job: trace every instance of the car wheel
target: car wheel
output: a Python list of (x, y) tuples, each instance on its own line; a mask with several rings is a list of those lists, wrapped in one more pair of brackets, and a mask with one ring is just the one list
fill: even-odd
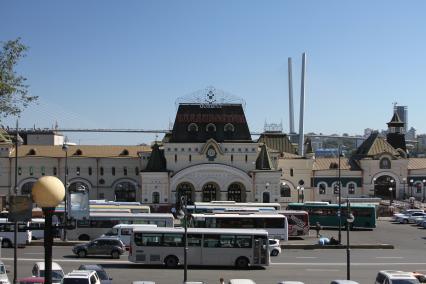
[(12, 242), (8, 239), (3, 239), (1, 245), (3, 248), (11, 248), (12, 246)]
[(117, 259), (120, 258), (120, 253), (117, 251), (115, 250), (111, 252), (111, 255), (113, 259)]
[(249, 264), (249, 260), (245, 257), (240, 257), (236, 259), (235, 265), (236, 267), (242, 269), (248, 268)]
[(403, 222), (405, 224), (409, 223), (408, 222), (408, 219), (404, 219)]
[(178, 258), (175, 256), (170, 256), (166, 257), (166, 258), (164, 262), (166, 266), (166, 267), (170, 268), (174, 268), (178, 266)]
[(279, 251), (277, 250), (272, 250), (270, 255), (273, 256), (277, 256), (279, 253)]
[(77, 255), (81, 258), (83, 258), (87, 256), (87, 254), (86, 250), (82, 250), (78, 251)]

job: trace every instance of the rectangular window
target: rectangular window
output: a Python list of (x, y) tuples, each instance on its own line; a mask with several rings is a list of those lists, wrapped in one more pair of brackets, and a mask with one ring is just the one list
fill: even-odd
[(123, 175), (126, 176), (127, 176), (127, 167), (123, 167)]
[(177, 162), (177, 155), (175, 153), (174, 157), (174, 161)]
[(202, 238), (201, 235), (197, 234), (188, 234), (188, 246), (191, 247), (201, 247), (201, 242)]
[(139, 168), (137, 167), (135, 167), (135, 175), (138, 176), (139, 174)]
[(22, 168), (20, 167), (18, 167), (18, 175), (22, 175)]
[(88, 167), (88, 173), (90, 177), (92, 174), (92, 167)]
[(192, 160), (192, 155), (189, 155), (189, 162), (193, 161)]
[(252, 246), (252, 237), (250, 236), (238, 236), (237, 234), (235, 242), (236, 246), (234, 247), (243, 248), (251, 248)]
[(30, 167), (29, 169), (29, 173), (31, 176), (34, 175), (34, 171), (33, 167)]
[(41, 167), (41, 175), (43, 175), (44, 177), (45, 173), (45, 167), (43, 167), (45, 166)]
[(79, 176), (80, 174), (80, 167), (76, 167), (76, 175)]
[(181, 234), (164, 234), (163, 237), (163, 246), (174, 247), (183, 247), (183, 235)]
[(153, 234), (147, 233), (145, 234), (139, 233), (135, 234), (134, 235), (134, 240), (136, 245), (139, 246), (161, 246), (162, 244), (162, 234), (158, 234), (152, 233)]
[(115, 175), (115, 167), (112, 167), (112, 172), (111, 172), (114, 177)]
[(220, 247), (220, 236), (218, 235), (206, 235), (208, 234), (204, 235), (204, 244), (203, 246), (207, 248), (213, 248)]
[(354, 184), (350, 184), (348, 188), (349, 195), (350, 194), (355, 194), (355, 188)]
[(102, 167), (100, 167), (100, 175), (103, 176), (104, 174), (104, 168)]
[(57, 176), (55, 175), (57, 175), (57, 168), (55, 167), (53, 167), (53, 175)]

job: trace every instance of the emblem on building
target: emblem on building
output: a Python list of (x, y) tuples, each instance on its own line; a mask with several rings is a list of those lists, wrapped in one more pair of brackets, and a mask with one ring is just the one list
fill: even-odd
[(206, 153), (206, 157), (207, 157), (209, 161), (214, 161), (217, 156), (217, 153), (214, 147), (212, 146), (210, 146), (207, 151)]

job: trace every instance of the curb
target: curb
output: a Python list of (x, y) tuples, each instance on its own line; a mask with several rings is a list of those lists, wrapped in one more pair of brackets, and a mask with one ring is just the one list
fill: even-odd
[[(75, 246), (73, 245), (88, 243), (85, 241), (56, 241), (56, 239), (53, 243), (53, 246)], [(28, 246), (44, 246), (44, 241), (42, 240), (34, 240), (30, 242), (32, 243), (25, 245)]]
[[(312, 249), (347, 249), (346, 245), (330, 245), (308, 244), (284, 244), (280, 246), (283, 249), (307, 249), (305, 250)], [(394, 249), (394, 245), (388, 244), (355, 244), (350, 246), (351, 249)]]

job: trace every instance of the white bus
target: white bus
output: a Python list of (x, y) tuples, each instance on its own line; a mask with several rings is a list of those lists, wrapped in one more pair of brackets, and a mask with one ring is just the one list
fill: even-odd
[(106, 236), (115, 237), (119, 238), (126, 246), (130, 246), (130, 241), (133, 230), (135, 229), (147, 227), (152, 228), (158, 226), (155, 224), (119, 224), (117, 225), (116, 225), (102, 236)]
[(194, 202), (194, 207), (208, 206), (212, 206), (233, 207), (247, 207), (268, 208), (272, 208), (276, 210), (281, 210), (281, 205), (278, 203), (267, 203), (249, 202), (245, 203), (232, 201), (212, 201), (210, 202)]
[(67, 229), (67, 238), (70, 240), (89, 240), (94, 239), (104, 234), (117, 224), (154, 224), (160, 227), (174, 227), (174, 218), (172, 214), (166, 213), (127, 213), (113, 212), (109, 213), (103, 212), (90, 212), (90, 220), (79, 220), (74, 224), (74, 228), (70, 229)]
[(45, 218), (32, 218), (31, 223), (30, 221), (28, 229), (31, 230), (32, 234), (32, 239), (35, 240), (43, 239), (44, 237)]
[[(194, 265), (225, 266), (235, 266), (242, 268), (261, 266), (269, 266), (268, 232), (264, 230), (226, 229), (210, 229), (188, 228), (188, 246), (187, 265)], [(133, 230), (129, 255), (129, 261), (136, 263), (149, 264), (163, 264), (167, 267), (175, 267), (184, 263), (184, 245), (185, 241), (183, 228), (142, 228)]]
[(188, 213), (192, 214), (195, 213), (234, 213), (234, 212), (259, 213), (263, 212), (270, 213), (274, 213), (278, 210), (272, 207), (246, 207), (227, 205), (188, 205), (187, 207)]
[[(1, 246), (6, 248), (14, 246), (14, 234), (15, 222), (10, 222), (5, 218), (0, 218), (0, 236), (2, 239)], [(31, 231), (28, 228), (28, 224), (26, 223), (19, 222), (18, 225), (17, 242), (18, 246), (24, 246), (27, 244), (31, 243), (32, 235)]]
[(287, 241), (288, 239), (288, 224), (286, 216), (279, 214), (255, 213), (237, 213), (229, 214), (216, 213), (212, 214), (192, 214), (189, 223), (189, 227), (202, 228), (222, 228), (245, 229), (263, 229), (268, 231), (270, 237)]

